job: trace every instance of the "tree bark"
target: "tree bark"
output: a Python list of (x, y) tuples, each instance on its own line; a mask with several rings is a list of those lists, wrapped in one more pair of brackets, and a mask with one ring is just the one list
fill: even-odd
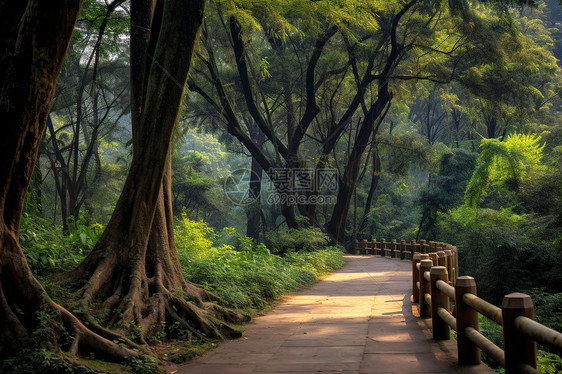
[[(373, 161), (372, 159), (373, 166), (371, 179), (369, 191), (367, 197), (365, 204), (363, 216), (359, 225), (358, 233), (361, 233), (365, 228), (367, 224), (368, 216), (370, 212), (372, 204), (373, 199), (375, 195), (375, 191), (378, 185), (380, 179), (381, 165), (381, 160), (377, 145), (375, 143), (373, 153)], [(375, 141), (375, 139), (372, 140)]]
[(0, 89), (0, 115), (10, 125), (5, 127), (0, 148), (0, 356), (4, 357), (19, 352), (34, 328), (38, 326), (38, 311), (44, 311), (51, 318), (54, 331), (49, 341), (38, 342), (50, 348), (65, 347), (71, 353), (75, 354), (85, 350), (98, 353), (106, 357), (121, 358), (130, 355), (138, 357), (138, 353), (117, 345), (86, 328), (74, 315), (52, 301), (31, 272), (19, 243), (20, 222), (25, 197), (36, 160), (41, 139), (44, 132), (54, 90), (80, 9), (82, 0), (63, 0), (55, 5), (48, 1), (30, 0), (8, 4), (4, 1), (0, 5), (0, 33), (2, 37), (0, 67), (4, 74)]
[(81, 309), (87, 310), (93, 302), (102, 300), (97, 317), (124, 334), (135, 328), (142, 330), (137, 343), (146, 344), (154, 333), (161, 331), (165, 323), (178, 323), (197, 337), (232, 337), (241, 335), (227, 323), (240, 322), (245, 318), (234, 311), (226, 310), (217, 305), (217, 297), (185, 281), (174, 244), (171, 184), (171, 141), (184, 93), (184, 88), (196, 39), (201, 25), (205, 1), (158, 0), (154, 1), (137, 0), (131, 3), (132, 29), (137, 31), (132, 37), (131, 50), (133, 157), (129, 173), (112, 217), (100, 239), (88, 257), (69, 277), (73, 281), (86, 278), (87, 282), (79, 291)]

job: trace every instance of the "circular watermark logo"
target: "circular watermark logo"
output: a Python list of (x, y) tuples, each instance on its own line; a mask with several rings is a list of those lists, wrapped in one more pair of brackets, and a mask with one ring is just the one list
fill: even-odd
[(251, 178), (260, 182), (261, 176), (250, 169), (237, 169), (230, 174), (225, 180), (224, 185), (224, 191), (226, 196), (229, 201), (236, 205), (243, 206), (248, 206), (259, 200), (259, 191), (256, 193), (250, 190), (250, 184)]

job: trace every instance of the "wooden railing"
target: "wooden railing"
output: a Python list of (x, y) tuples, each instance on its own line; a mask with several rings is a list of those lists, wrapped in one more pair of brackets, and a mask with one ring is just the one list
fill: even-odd
[[(450, 340), (451, 328), (457, 332), (458, 361), (460, 365), (472, 365), (481, 363), (481, 349), (506, 370), (506, 374), (517, 373), (539, 373), (536, 369), (536, 342), (562, 357), (562, 334), (534, 321), (534, 308), (530, 296), (520, 293), (514, 293), (504, 296), (501, 309), (476, 296), (476, 281), (470, 276), (458, 276), (458, 253), (455, 247), (445, 243), (417, 241), (409, 242), (383, 239), (379, 241), (373, 240), (354, 241), (354, 250), (363, 253), (403, 259), (410, 259), (412, 263), (412, 286), (413, 302), (419, 304), (419, 313), (421, 318), (431, 318), (434, 340)], [(479, 332), (478, 316), (480, 313), (503, 327), (503, 349), (494, 344)]]

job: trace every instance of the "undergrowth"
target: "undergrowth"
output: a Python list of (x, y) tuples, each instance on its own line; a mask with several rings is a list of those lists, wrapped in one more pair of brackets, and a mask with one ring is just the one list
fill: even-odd
[(70, 231), (67, 235), (64, 235), (60, 226), (54, 225), (51, 221), (34, 215), (23, 214), (20, 230), (20, 243), (24, 251), (25, 256), (31, 268), (35, 274), (41, 276), (56, 272), (63, 272), (79, 264), (93, 247), (97, 241), (103, 230), (103, 226), (99, 224), (85, 224), (83, 220), (79, 220), (73, 225), (74, 229)]
[[(315, 282), (318, 278), (342, 267), (344, 263), (342, 250), (335, 247), (318, 247), (320, 242), (327, 244), (323, 236), (320, 232), (320, 239), (310, 235), (312, 229), (295, 230), (281, 235), (286, 238), (293, 236), (293, 240), (286, 239), (287, 245), (292, 242), (293, 246), (283, 246), (284, 257), (274, 254), (263, 244), (236, 233), (234, 229), (225, 229), (218, 235), (202, 222), (194, 222), (183, 215), (176, 227), (176, 243), (181, 264), (186, 279), (197, 284), (221, 297), (228, 305), (250, 315), (256, 311), (266, 308), (274, 299)], [(211, 237), (219, 246), (209, 246), (207, 242), (200, 242)], [(194, 234), (193, 230), (201, 230), (205, 235)], [(304, 245), (306, 250), (302, 249), (293, 245)], [(184, 232), (190, 234), (183, 237)]]
[[(545, 347), (539, 346), (537, 352), (537, 369), (539, 373), (553, 374), (562, 373), (562, 361), (561, 357), (548, 351)], [(502, 327), (493, 321), (479, 314), (479, 329), (481, 333), (496, 345), (503, 349), (503, 338)], [(505, 369), (499, 366), (499, 364), (492, 359), (484, 352), (482, 352), (482, 360), (497, 373), (501, 374), (505, 374)], [(541, 318), (537, 318), (538, 322), (541, 322)]]
[[(327, 237), (316, 229), (293, 230), (288, 232), (279, 232), (279, 238), (275, 238), (274, 233), (268, 233), (271, 250), (265, 245), (238, 233), (233, 228), (226, 228), (217, 233), (203, 221), (190, 220), (184, 212), (175, 224), (175, 235), (178, 254), (184, 275), (187, 280), (199, 285), (221, 297), (227, 307), (235, 308), (249, 316), (266, 309), (279, 297), (315, 282), (319, 278), (344, 265), (343, 252), (339, 247), (327, 247)], [(87, 225), (81, 220), (72, 225), (74, 230), (65, 235), (60, 227), (47, 220), (26, 214), (21, 222), (20, 241), (25, 255), (33, 271), (54, 300), (68, 306), (73, 304), (72, 293), (54, 281), (55, 275), (68, 270), (79, 264), (93, 247), (103, 230), (101, 225)], [(76, 365), (78, 357), (67, 357), (62, 353), (42, 345), (31, 344), (16, 357), (5, 358), (0, 365), (0, 373), (90, 373), (94, 372), (119, 373), (159, 373), (158, 361), (149, 355), (147, 359), (131, 359), (119, 364), (106, 363), (91, 355), (81, 360), (84, 366)], [(192, 358), (216, 346), (216, 341), (198, 341), (179, 325), (164, 326), (161, 336), (153, 342), (156, 355), (160, 359), (179, 363)], [(45, 317), (33, 335), (53, 333), (56, 329), (49, 325), (49, 319)], [(32, 340), (39, 343), (49, 340), (41, 338)]]

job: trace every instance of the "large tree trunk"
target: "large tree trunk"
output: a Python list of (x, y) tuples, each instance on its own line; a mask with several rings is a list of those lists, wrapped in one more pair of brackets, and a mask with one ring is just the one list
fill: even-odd
[(39, 325), (38, 312), (42, 311), (51, 317), (54, 330), (48, 341), (36, 342), (51, 348), (62, 347), (74, 354), (84, 351), (93, 352), (108, 357), (140, 356), (135, 352), (119, 346), (87, 329), (75, 316), (49, 299), (44, 289), (32, 274), (19, 243), (20, 222), (25, 197), (36, 160), (40, 143), (45, 127), (55, 86), (82, 2), (78, 0), (64, 0), (55, 5), (48, 1), (32, 0), (8, 4), (4, 2), (0, 3), (0, 31), (1, 35), (0, 70), (4, 73), (0, 89), (0, 115), (8, 126), (4, 126), (0, 154), (0, 357), (19, 352), (32, 330)]
[(173, 239), (173, 221), (171, 201), (171, 141), (184, 91), (195, 41), (202, 21), (205, 0), (187, 1), (140, 1), (132, 1), (131, 8), (133, 31), (138, 26), (137, 33), (132, 35), (131, 56), (133, 148), (133, 157), (129, 173), (111, 220), (92, 252), (71, 275), (70, 280), (89, 279), (79, 291), (81, 307), (86, 311), (94, 301), (102, 301), (97, 317), (123, 333), (135, 328), (142, 328), (137, 342), (143, 344), (166, 323), (179, 323), (196, 336), (227, 337), (237, 336), (241, 334), (229, 326), (227, 322), (239, 322), (244, 319), (240, 314), (216, 306), (217, 297), (185, 281), (180, 266)]

